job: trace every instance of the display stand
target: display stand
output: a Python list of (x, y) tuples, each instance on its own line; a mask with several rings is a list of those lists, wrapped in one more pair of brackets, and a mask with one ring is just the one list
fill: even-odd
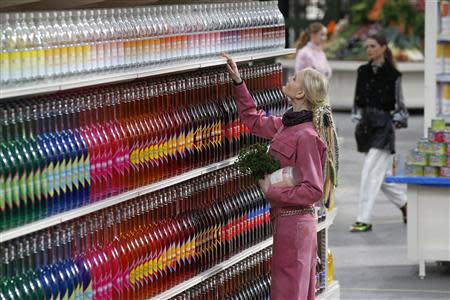
[[(26, 96), (49, 93), (78, 88), (134, 80), (139, 78), (161, 76), (169, 74), (185, 72), (216, 66), (223, 66), (227, 61), (221, 57), (214, 57), (179, 63), (172, 63), (162, 66), (155, 67), (151, 66), (112, 72), (99, 73), (53, 81), (45, 81), (17, 86), (0, 87), (0, 99), (10, 100), (12, 98), (17, 99)], [(232, 165), (236, 161), (236, 156), (228, 159), (169, 178), (81, 207), (50, 216), (40, 220), (4, 231), (0, 233), (0, 245), (9, 241), (21, 238), (27, 235), (94, 213), (127, 201), (131, 201), (137, 197), (177, 185), (183, 182), (218, 170)], [(179, 284), (154, 297), (156, 299), (169, 299), (219, 273), (225, 269), (242, 261), (250, 256), (272, 246), (272, 237), (245, 249), (226, 260)], [(295, 49), (267, 49), (256, 52), (248, 52), (232, 54), (236, 61), (241, 62), (272, 58), (295, 53)], [(337, 212), (337, 208), (327, 213), (324, 221), (318, 224), (317, 231), (320, 236), (321, 250), (320, 257), (325, 267), (325, 278), (327, 273), (328, 228), (334, 221)], [(330, 285), (325, 287), (318, 297), (322, 299), (339, 299), (339, 285), (337, 281), (333, 281)], [(13, 1), (18, 5), (22, 1)]]
[[(419, 278), (424, 279), (426, 275), (425, 268), (425, 261), (450, 261), (450, 178), (422, 177), (396, 176), (385, 178), (386, 183), (408, 184), (408, 217), (407, 232), (408, 258), (419, 262)], [(425, 14), (425, 86), (424, 126), (423, 131), (426, 137), (428, 133), (428, 129), (431, 125), (431, 120), (437, 116), (443, 117), (439, 110), (440, 103), (437, 103), (437, 84), (448, 81), (448, 74), (437, 74), (435, 53), (437, 43), (448, 43), (448, 37), (438, 36), (439, 2), (435, 0), (426, 1)], [(446, 119), (447, 124), (450, 121)]]
[(408, 248), (408, 259), (419, 260), (419, 278), (424, 279), (426, 275), (425, 268), (425, 260), (442, 261), (450, 261), (450, 178), (404, 177), (387, 177), (385, 182), (400, 183), (408, 184), (408, 222), (407, 226)]

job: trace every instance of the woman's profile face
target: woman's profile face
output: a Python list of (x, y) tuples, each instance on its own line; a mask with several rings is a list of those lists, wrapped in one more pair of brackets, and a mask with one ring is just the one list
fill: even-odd
[(366, 41), (366, 52), (369, 60), (377, 60), (383, 56), (384, 56), (384, 52), (386, 51), (386, 47), (385, 45), (381, 46), (375, 39), (369, 38)]
[(326, 42), (327, 38), (327, 29), (324, 27), (322, 27), (322, 29), (316, 33), (311, 34), (311, 42), (312, 42), (317, 45), (322, 45)]
[(297, 94), (302, 90), (303, 84), (303, 71), (297, 71), (294, 75), (290, 76), (287, 83), (283, 88), (283, 93), (291, 99), (291, 100), (296, 98)]

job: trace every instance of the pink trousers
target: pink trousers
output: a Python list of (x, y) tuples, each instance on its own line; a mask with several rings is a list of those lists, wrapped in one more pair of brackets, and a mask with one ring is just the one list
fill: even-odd
[(316, 219), (311, 215), (295, 215), (293, 216), (284, 216), (278, 217), (273, 220), (273, 248), (272, 265), (271, 300), (315, 300), (315, 282), (316, 266), (317, 244)]

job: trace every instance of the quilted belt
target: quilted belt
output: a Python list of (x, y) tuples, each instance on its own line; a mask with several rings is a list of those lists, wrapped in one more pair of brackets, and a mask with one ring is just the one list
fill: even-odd
[(277, 208), (273, 211), (272, 218), (274, 218), (284, 216), (303, 215), (310, 214), (315, 217), (316, 212), (314, 207), (313, 206), (309, 206), (307, 207), (300, 207), (302, 208), (296, 207), (283, 207)]

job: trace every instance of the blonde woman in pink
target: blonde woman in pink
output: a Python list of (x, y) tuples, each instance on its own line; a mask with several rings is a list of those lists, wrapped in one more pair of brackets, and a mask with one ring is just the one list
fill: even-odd
[(315, 275), (317, 248), (317, 220), (314, 207), (315, 203), (328, 197), (327, 183), (336, 184), (337, 154), (335, 130), (330, 108), (327, 102), (327, 79), (319, 72), (309, 68), (296, 72), (283, 89), (283, 93), (291, 99), (292, 107), (281, 116), (267, 116), (265, 112), (257, 110), (255, 103), (242, 79), (235, 63), (229, 56), (225, 56), (228, 60), (227, 68), (234, 83), (234, 93), (241, 121), (249, 128), (252, 134), (271, 140), (269, 153), (279, 162), (282, 168), (293, 167), (295, 186), (273, 186), (267, 178), (259, 182), (261, 188), (271, 205), (271, 215), (273, 231), (273, 252), (272, 263), (271, 300), (315, 300)]

